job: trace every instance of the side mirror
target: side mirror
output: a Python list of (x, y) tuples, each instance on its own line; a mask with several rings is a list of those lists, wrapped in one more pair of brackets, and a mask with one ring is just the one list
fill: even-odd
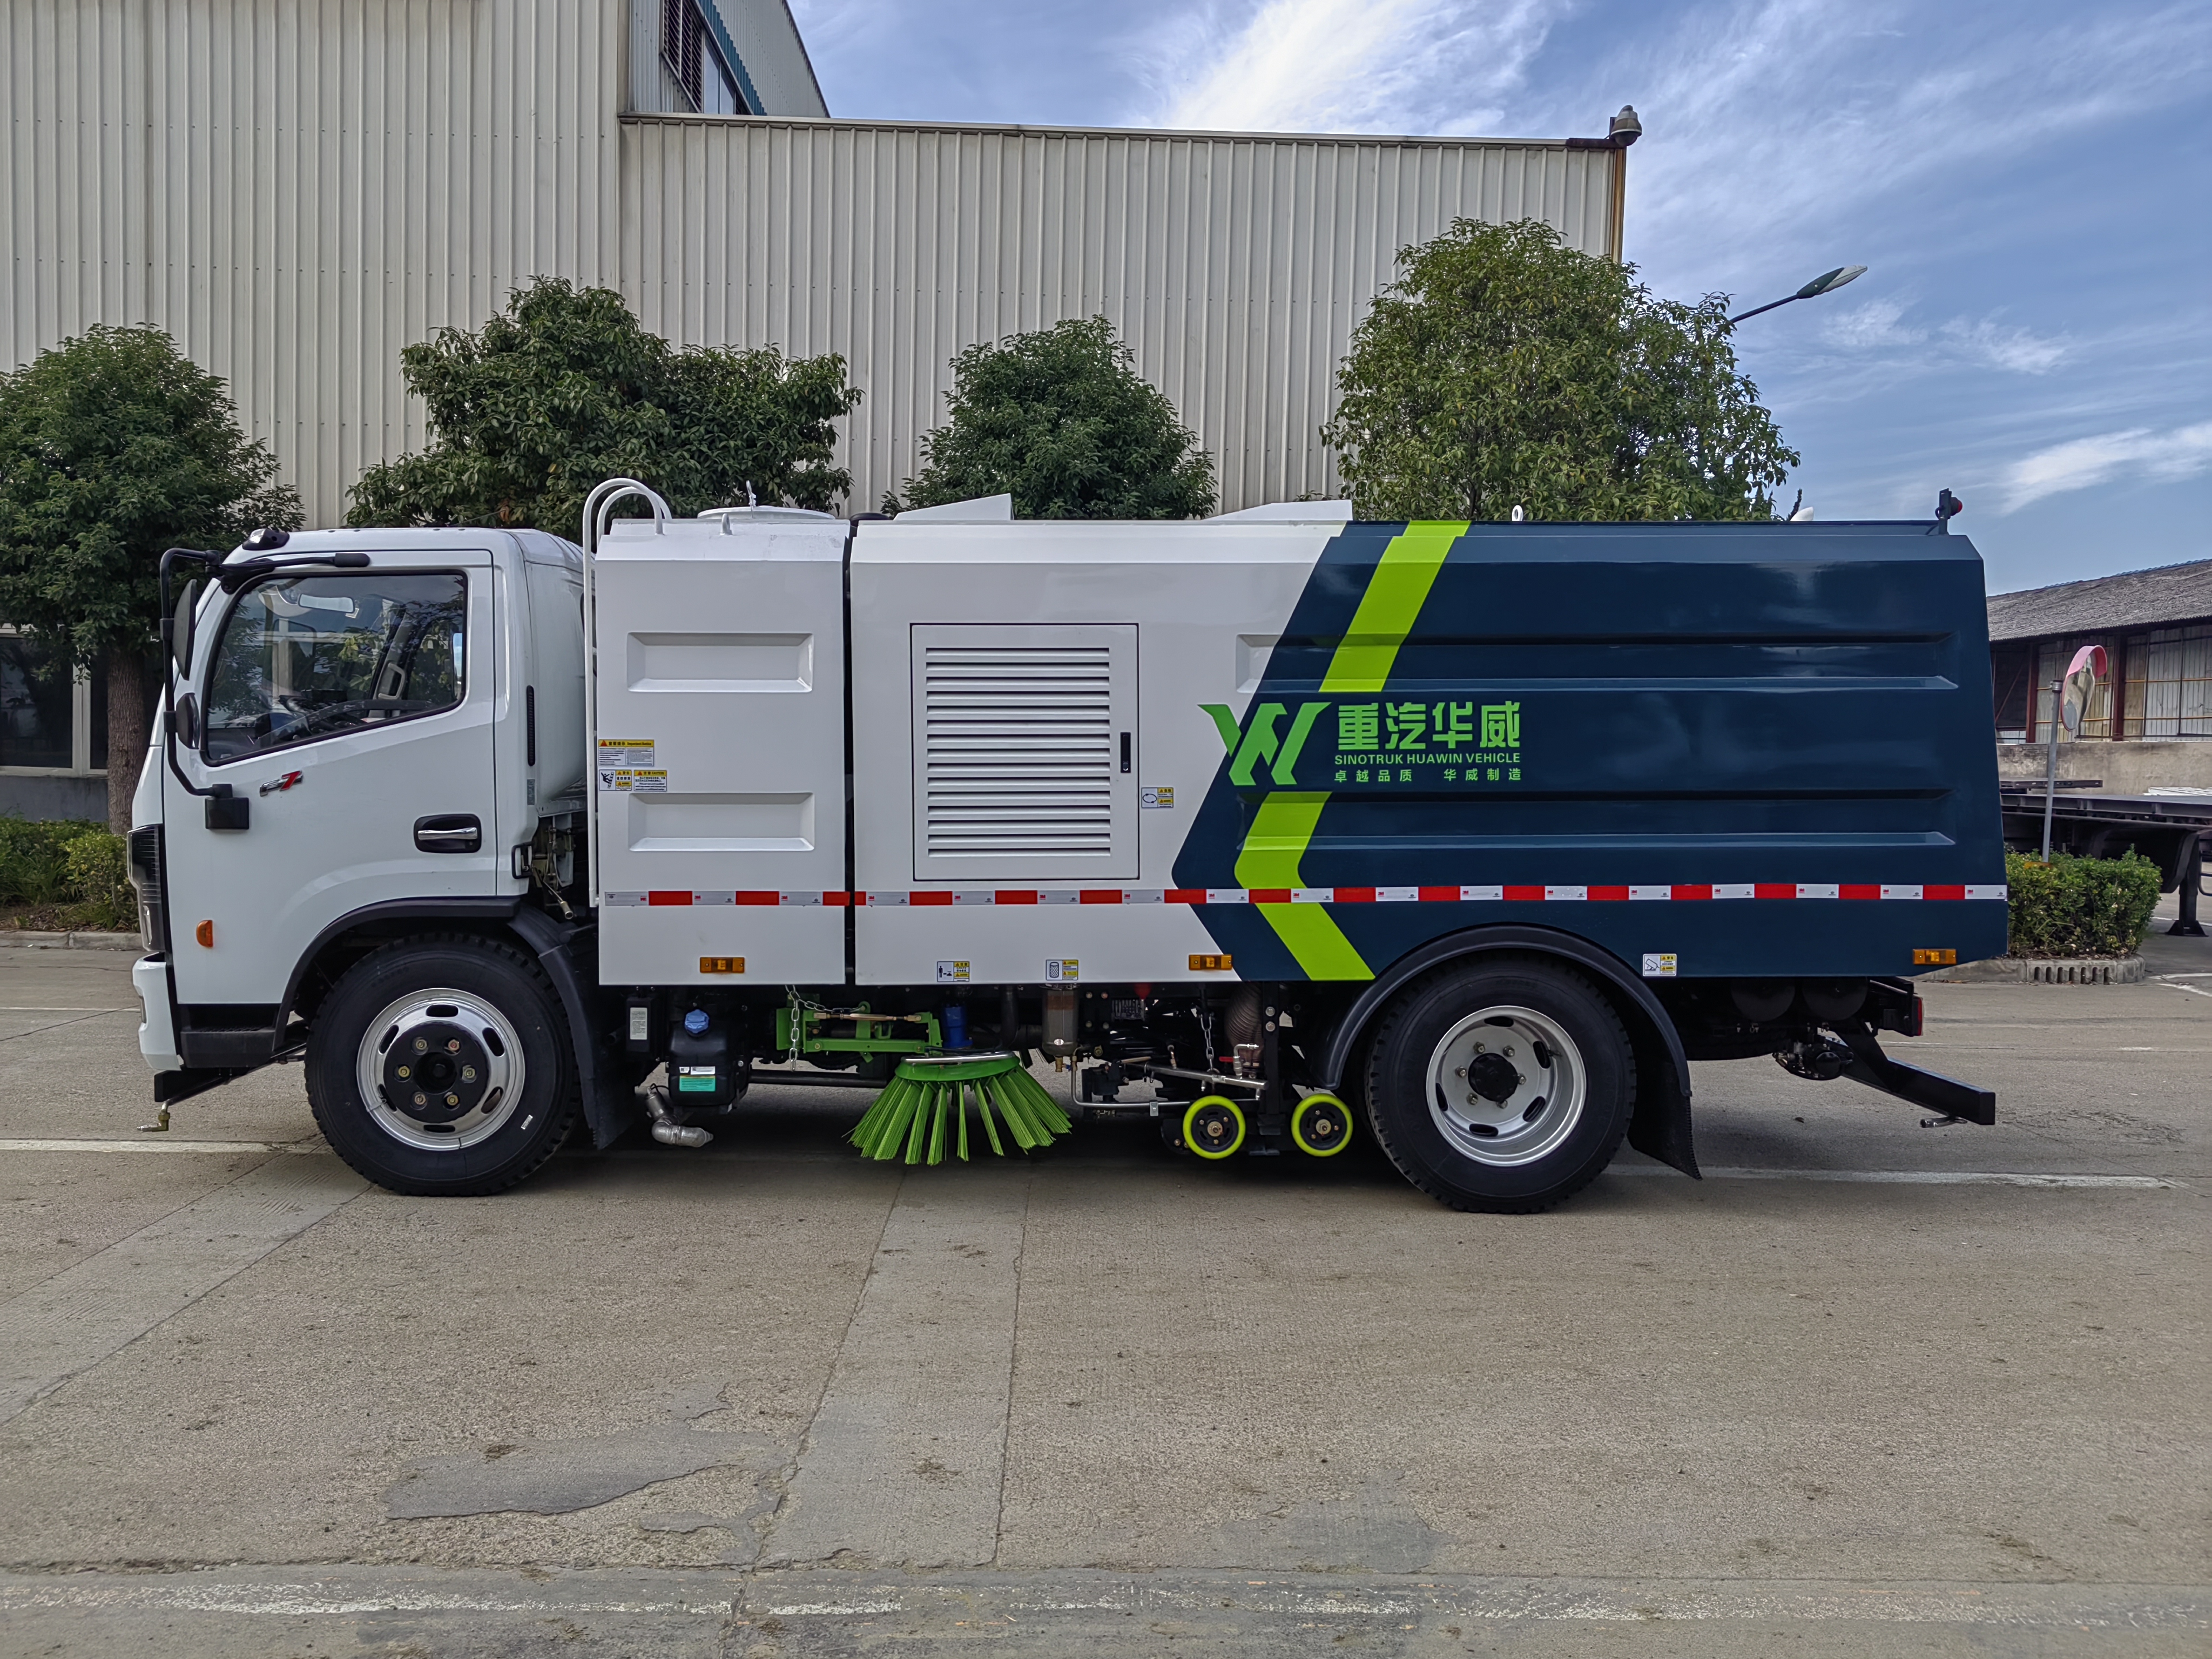
[(169, 631), (171, 654), (175, 670), (179, 674), (188, 674), (191, 662), (194, 640), (194, 616), (203, 585), (195, 579), (186, 582), (176, 606)]
[(197, 750), (199, 745), (199, 733), (197, 703), (193, 696), (188, 693), (177, 700), (174, 713), (175, 736), (187, 750)]

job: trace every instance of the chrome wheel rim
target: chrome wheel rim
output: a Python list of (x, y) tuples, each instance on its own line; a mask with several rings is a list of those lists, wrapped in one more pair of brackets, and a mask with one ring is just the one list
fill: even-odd
[(388, 1005), (368, 1027), (357, 1053), (356, 1083), (369, 1115), (382, 1131), (406, 1146), (433, 1152), (456, 1152), (487, 1140), (507, 1123), (520, 1106), (527, 1075), (518, 1033), (503, 1012), (478, 995), (449, 987), (414, 991)]
[(1556, 1149), (1574, 1132), (1588, 1098), (1587, 1070), (1575, 1042), (1556, 1021), (1539, 1011), (1516, 1005), (1486, 1007), (1459, 1020), (1437, 1043), (1427, 1069), (1426, 1091), (1431, 1121), (1454, 1151), (1474, 1161), (1497, 1168), (1532, 1164)]

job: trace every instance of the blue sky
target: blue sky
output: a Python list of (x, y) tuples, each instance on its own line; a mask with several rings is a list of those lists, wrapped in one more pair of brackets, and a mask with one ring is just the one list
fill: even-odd
[(1853, 287), (1746, 322), (1738, 355), (1805, 460), (1791, 483), (1821, 519), (1923, 515), (1945, 484), (1960, 495), (1996, 592), (2212, 555), (2212, 4), (1750, 0), (1739, 3), (1601, 0), (1125, 0), (1115, 7), (1029, 0), (792, 0), (831, 109), (837, 116), (1249, 130), (1524, 136), (1599, 135), (1622, 102), (1636, 105), (1648, 135), (1630, 158), (1626, 252), (1656, 292), (1686, 299), (1714, 289), (1759, 304), (1837, 264), (1871, 267)]

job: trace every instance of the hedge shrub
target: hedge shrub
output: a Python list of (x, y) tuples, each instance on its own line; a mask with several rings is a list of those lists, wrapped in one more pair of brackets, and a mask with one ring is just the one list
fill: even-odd
[(70, 906), (77, 908), (76, 924), (96, 928), (126, 928), (135, 924), (136, 902), (128, 883), (126, 842), (99, 823), (76, 820), (27, 820), (17, 816), (0, 816), (0, 904), (40, 907)]
[(65, 865), (73, 897), (81, 902), (88, 912), (84, 920), (92, 928), (129, 928), (137, 923), (137, 901), (128, 874), (127, 843), (124, 838), (100, 827), (73, 838), (66, 846)]
[(2154, 862), (2131, 851), (2120, 859), (2081, 858), (2059, 854), (2048, 864), (2019, 853), (2007, 853), (2009, 897), (2009, 953), (2015, 957), (2124, 957), (2138, 950), (2160, 894), (2161, 871)]

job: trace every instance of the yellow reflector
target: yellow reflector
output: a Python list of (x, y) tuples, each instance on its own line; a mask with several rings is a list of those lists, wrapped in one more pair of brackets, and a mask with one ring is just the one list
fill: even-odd
[(1193, 954), (1188, 958), (1190, 972), (1227, 972), (1232, 969), (1232, 957), (1228, 955), (1206, 955)]
[(742, 975), (745, 970), (745, 959), (741, 957), (703, 957), (699, 959), (699, 972), (703, 975)]
[(1935, 966), (1954, 965), (1957, 962), (1957, 951), (1954, 949), (1917, 948), (1912, 951), (1915, 966)]

